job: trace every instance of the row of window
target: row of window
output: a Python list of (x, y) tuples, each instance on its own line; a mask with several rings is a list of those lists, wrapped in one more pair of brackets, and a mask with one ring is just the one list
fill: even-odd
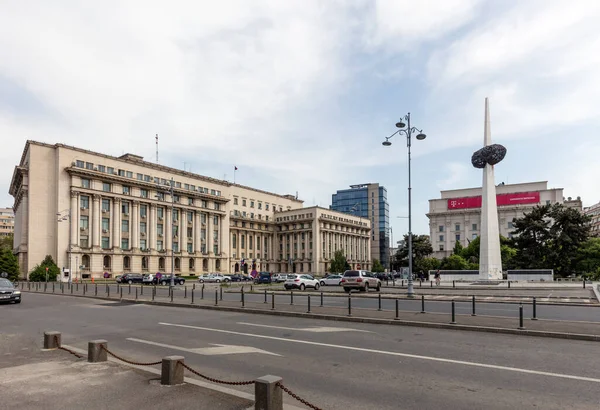
[[(246, 211), (242, 211), (234, 210), (233, 213), (234, 216), (241, 216), (245, 218), (245, 217), (249, 217), (250, 219), (254, 219), (256, 214), (252, 213), (247, 214)], [(262, 220), (262, 214), (258, 214), (257, 217), (257, 219)], [(269, 216), (267, 215), (265, 215), (265, 220), (268, 221), (269, 221)]]
[[(208, 208), (208, 200), (195, 200), (191, 197), (188, 197), (187, 203), (191, 206), (195, 205), (199, 206), (203, 208)], [(102, 192), (113, 193), (113, 184), (106, 182), (102, 182)], [(81, 178), (81, 184), (82, 188), (91, 189), (91, 181), (85, 178)], [(140, 198), (149, 198), (149, 193), (155, 191), (149, 191), (148, 189), (140, 188)], [(131, 186), (122, 185), (122, 194), (127, 195), (131, 195)], [(156, 192), (156, 198), (161, 201), (166, 201), (166, 194), (163, 192)], [(181, 203), (181, 197), (175, 193), (173, 196), (173, 202), (177, 203)], [(221, 210), (221, 206), (218, 202), (214, 202), (212, 207), (216, 210)]]
[[(508, 221), (510, 222), (507, 222), (507, 228), (509, 229), (513, 229), (514, 227), (514, 225), (512, 221)], [(461, 224), (457, 223), (456, 225), (455, 223), (455, 231), (460, 231), (461, 229)], [(478, 229), (478, 225), (476, 224), (472, 224), (472, 226), (471, 230), (473, 231), (477, 231)], [(438, 230), (439, 228), (439, 232), (444, 232), (445, 230), (445, 226), (443, 225), (439, 225)]]
[[(279, 206), (275, 204), (273, 204), (273, 210), (276, 211), (278, 206), (279, 208), (279, 212), (283, 212), (283, 206)], [(233, 204), (238, 206), (239, 202), (239, 201), (238, 197), (234, 197), (233, 200)], [(250, 202), (249, 207), (251, 208), (255, 208), (255, 201), (251, 199), (249, 202)], [(257, 209), (261, 210), (263, 206), (262, 202), (258, 201), (257, 204)], [(247, 206), (247, 199), (243, 198), (242, 199), (242, 206), (245, 207)], [(268, 211), (270, 210), (270, 205), (269, 203), (265, 203), (265, 210)], [(290, 207), (287, 208), (290, 209)]]
[[(96, 165), (90, 162), (86, 162), (79, 160), (75, 160), (75, 166), (77, 167), (101, 172), (128, 178), (133, 179), (133, 172), (121, 169), (114, 170), (115, 168), (102, 165)], [(221, 196), (221, 191), (204, 187), (197, 186), (190, 184), (173, 181), (175, 188), (181, 188), (196, 192), (208, 194), (215, 196)], [(138, 181), (149, 182), (153, 182), (156, 184), (166, 185), (171, 186), (171, 181), (164, 178), (154, 177), (140, 173), (136, 173), (136, 178)]]
[[(83, 214), (80, 218), (80, 230), (85, 231), (89, 230), (89, 217)], [(101, 225), (102, 233), (109, 233), (110, 229), (110, 218), (103, 217), (101, 221)], [(121, 232), (126, 233), (130, 232), (130, 221), (125, 219), (121, 221)], [(147, 222), (139, 222), (139, 231), (141, 236), (147, 235)], [(164, 234), (164, 224), (157, 224), (157, 233), (160, 237)], [(175, 238), (179, 236), (179, 226), (175, 225), (172, 228), (172, 234)], [(187, 236), (189, 239), (193, 238), (193, 227), (187, 227)], [(202, 228), (200, 231), (200, 236), (202, 240), (206, 239), (206, 228)], [(213, 229), (213, 235), (214, 239), (218, 239), (219, 229)]]
[[(106, 254), (103, 258), (103, 270), (112, 270), (112, 257)], [(128, 256), (123, 256), (123, 269), (128, 271), (131, 267), (131, 258)], [(89, 269), (90, 263), (90, 259), (89, 255), (82, 255), (82, 265), (83, 269)], [(149, 267), (149, 256), (143, 256), (141, 260), (142, 270), (146, 271)], [(158, 270), (165, 270), (165, 257), (160, 257), (158, 261)], [(181, 258), (176, 257), (174, 260), (174, 267), (176, 271), (181, 270)], [(188, 268), (191, 272), (195, 270), (195, 260), (191, 257), (188, 262)], [(202, 267), (206, 272), (208, 269), (208, 259), (203, 259)], [(215, 267), (218, 272), (220, 269), (220, 260), (215, 260)]]
[[(80, 235), (79, 245), (82, 249), (86, 249), (90, 248), (89, 236), (85, 235)], [(110, 237), (101, 237), (101, 248), (107, 250), (111, 249), (111, 244)], [(128, 238), (122, 238), (120, 246), (121, 250), (131, 250), (130, 246), (130, 242)], [(139, 242), (140, 246), (140, 250), (144, 251), (148, 250), (146, 239), (140, 239)], [(156, 251), (165, 251), (164, 245), (162, 240), (157, 240)], [(179, 242), (173, 242), (172, 247), (173, 252), (180, 252)], [(194, 253), (193, 243), (187, 243), (187, 253)], [(199, 251), (204, 254), (206, 254), (206, 244), (201, 244)], [(214, 254), (218, 254), (218, 244), (213, 244), (213, 250)]]
[[(297, 260), (299, 259), (298, 256), (300, 254), (294, 253), (293, 255), (293, 259), (291, 257), (292, 255), (288, 253), (286, 258), (284, 259), (282, 253), (280, 253), (279, 256), (279, 260), (286, 260), (288, 261), (293, 260)], [(306, 258), (306, 254), (302, 252), (300, 260), (305, 260)], [(311, 251), (308, 255), (308, 259), (311, 260), (312, 260), (313, 256), (313, 254)]]

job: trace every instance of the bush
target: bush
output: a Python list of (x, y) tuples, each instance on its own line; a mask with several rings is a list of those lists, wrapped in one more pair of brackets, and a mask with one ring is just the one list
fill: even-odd
[[(39, 264), (35, 266), (33, 270), (29, 274), (29, 280), (36, 282), (45, 282), (46, 278), (50, 281), (55, 281), (60, 274), (60, 270), (55, 263), (50, 255), (47, 255), (43, 261)], [(49, 269), (46, 273), (46, 266)]]
[(7, 279), (14, 281), (18, 279), (19, 275), (19, 268), (18, 261), (16, 257), (10, 249), (0, 249), (0, 273), (6, 272), (8, 275)]

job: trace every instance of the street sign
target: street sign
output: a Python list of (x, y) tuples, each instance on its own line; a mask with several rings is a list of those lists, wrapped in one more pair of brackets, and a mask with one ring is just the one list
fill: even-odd
[(103, 275), (105, 279), (108, 278), (110, 277), (108, 276), (110, 276), (108, 272), (104, 272), (104, 275)]
[(155, 276), (156, 276), (157, 279), (161, 279), (162, 275), (160, 272), (157, 272)]

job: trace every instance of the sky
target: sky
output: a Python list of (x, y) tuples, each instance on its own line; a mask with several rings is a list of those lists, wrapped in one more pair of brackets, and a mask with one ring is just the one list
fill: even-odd
[(331, 194), (352, 184), (377, 182), (386, 187), (395, 241), (407, 230), (408, 200), (407, 150), (405, 137), (393, 137), (389, 148), (380, 143), (396, 129), (394, 124), (410, 111), (412, 124), (427, 134), (427, 139), (412, 144), (413, 232), (428, 235), (428, 199), (439, 198), (441, 190), (481, 186), (482, 173), (470, 165), (471, 154), (483, 145), (484, 98), (490, 98), (492, 140), (507, 147), (506, 159), (495, 167), (497, 183), (548, 181), (549, 187), (563, 187), (565, 196), (581, 197), (585, 207), (600, 201), (600, 137), (600, 29), (600, 2), (593, 0), (490, 0), (420, 0), (342, 1), (282, 0), (158, 1), (0, 0), (0, 207), (14, 204), (7, 190), (27, 139), (68, 144), (117, 156), (129, 151), (155, 161), (155, 134), (159, 134), (159, 163), (220, 179), (233, 180), (233, 168), (238, 166), (235, 182), (282, 194), (298, 194), (306, 206), (330, 206)]

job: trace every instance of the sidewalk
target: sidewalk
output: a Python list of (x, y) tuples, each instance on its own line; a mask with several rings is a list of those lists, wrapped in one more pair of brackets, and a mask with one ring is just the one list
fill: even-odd
[(160, 377), (150, 372), (120, 365), (112, 362), (90, 364), (84, 359), (79, 359), (63, 350), (41, 351), (42, 336), (37, 340), (18, 335), (0, 334), (0, 385), (2, 409), (29, 410), (39, 409), (52, 410), (75, 409), (97, 410), (110, 409), (137, 409), (162, 410), (166, 408), (211, 410), (215, 409), (232, 410), (247, 410), (253, 405), (253, 401), (186, 383), (182, 385), (168, 387), (160, 385)]
[(245, 301), (245, 308), (240, 301), (219, 300), (216, 306), (214, 292), (205, 293), (205, 299), (201, 299), (197, 290), (193, 304), (191, 297), (183, 298), (181, 294), (174, 297), (173, 302), (163, 294), (152, 299), (147, 291), (144, 296), (138, 295), (137, 301), (134, 295), (123, 294), (123, 300), (117, 294), (107, 298), (105, 294), (99, 293), (98, 297), (102, 299), (135, 303), (144, 303), (165, 306), (212, 309), (218, 309), (239, 312), (292, 316), (340, 321), (364, 322), (393, 325), (401, 325), (488, 332), (596, 341), (600, 341), (600, 322), (586, 322), (551, 320), (544, 319), (532, 320), (528, 317), (524, 317), (523, 325), (524, 329), (519, 329), (520, 326), (517, 307), (514, 317), (482, 316), (472, 316), (468, 314), (456, 314), (455, 325), (451, 323), (450, 303), (448, 303), (448, 313), (418, 313), (399, 310), (397, 317), (395, 311), (370, 309), (352, 308), (350, 316), (347, 306), (334, 307), (330, 306), (320, 307), (318, 296), (311, 297), (311, 310), (308, 314), (306, 295), (298, 295), (295, 300), (296, 304), (290, 305), (289, 295), (275, 295), (275, 309), (272, 309), (272, 295), (268, 294), (267, 303)]

